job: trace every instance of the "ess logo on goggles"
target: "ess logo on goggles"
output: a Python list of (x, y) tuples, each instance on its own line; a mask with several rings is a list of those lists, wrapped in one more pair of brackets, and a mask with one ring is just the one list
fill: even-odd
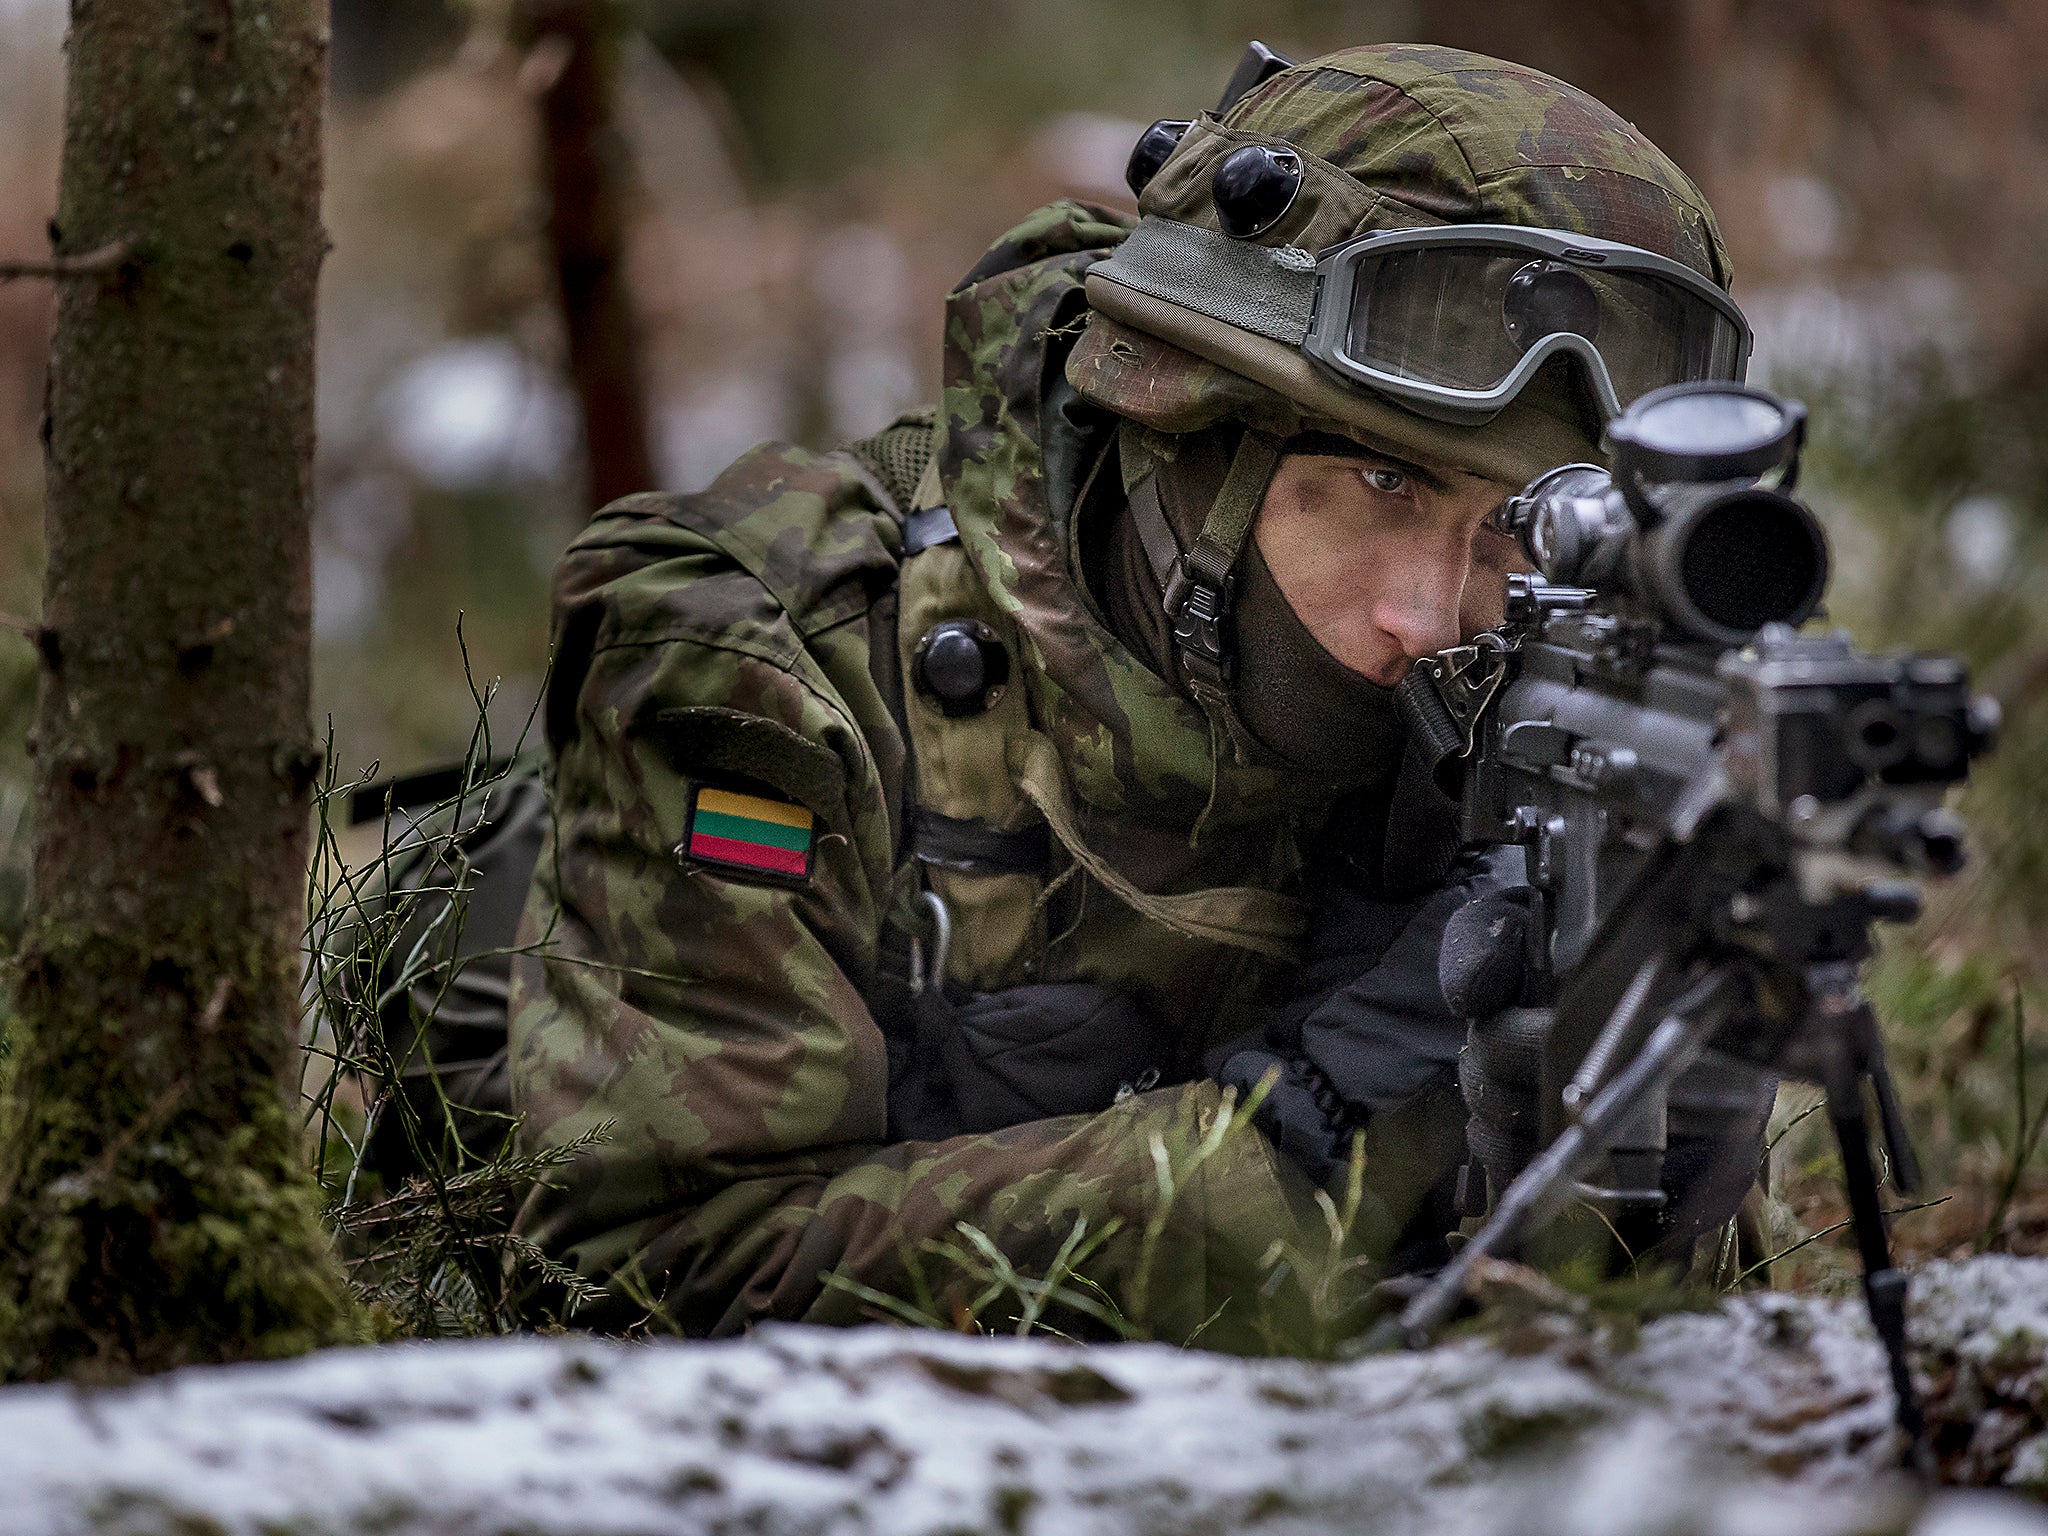
[(1460, 424), (1486, 423), (1510, 402), (1547, 361), (1563, 352), (1579, 360), (1599, 406), (1610, 419), (1641, 394), (1675, 383), (1742, 380), (1751, 351), (1751, 332), (1740, 310), (1716, 285), (1675, 260), (1619, 243), (1564, 232), (1505, 225), (1465, 225), (1371, 233), (1335, 245), (1317, 257), (1296, 248), (1259, 246), (1195, 226), (1150, 216), (1092, 274), (1239, 328), (1287, 343), (1342, 380), (1385, 394), (1417, 413)]

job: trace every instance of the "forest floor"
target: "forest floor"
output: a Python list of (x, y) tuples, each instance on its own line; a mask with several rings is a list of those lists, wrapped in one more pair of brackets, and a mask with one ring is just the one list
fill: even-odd
[(913, 1330), (769, 1327), (739, 1342), (619, 1344), (574, 1335), (401, 1344), (269, 1365), (191, 1369), (123, 1388), (28, 1387), (0, 1391), (0, 1481), (9, 1536), (336, 1533), (624, 1536), (661, 1531), (962, 1533), (1411, 1532), (1574, 1536), (2048, 1532), (2048, 1305), (2048, 1261), (1991, 1255), (1920, 1270), (1912, 1293), (1915, 1362), (1945, 1480), (2030, 1494), (1922, 1493), (1901, 1475), (1881, 1355), (1855, 1302), (1765, 1293), (1639, 1324), (1599, 1317), (1529, 1274), (1499, 1273), (1474, 1331), (1431, 1350), (1333, 1363), (1237, 1359), (1157, 1345), (1072, 1346), (1041, 1339), (969, 1339)]

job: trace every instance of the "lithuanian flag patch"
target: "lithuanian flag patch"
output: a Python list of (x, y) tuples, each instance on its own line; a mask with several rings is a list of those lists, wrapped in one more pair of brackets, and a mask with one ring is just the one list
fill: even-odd
[(796, 879), (809, 878), (815, 830), (813, 813), (797, 805), (710, 786), (698, 786), (693, 793), (688, 830), (679, 853), (701, 862)]

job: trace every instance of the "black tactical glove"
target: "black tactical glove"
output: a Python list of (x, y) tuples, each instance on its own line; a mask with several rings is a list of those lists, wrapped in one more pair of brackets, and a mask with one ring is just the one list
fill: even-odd
[(1318, 1186), (1333, 1187), (1348, 1155), (1353, 1135), (1364, 1130), (1367, 1117), (1363, 1109), (1346, 1103), (1325, 1074), (1303, 1058), (1285, 1058), (1264, 1045), (1239, 1043), (1223, 1060), (1213, 1075), (1225, 1086), (1235, 1088), (1241, 1102), (1271, 1076), (1271, 1084), (1254, 1115), (1254, 1122), (1280, 1152), (1294, 1160)]
[(912, 1001), (919, 1018), (915, 1046), (892, 1080), (889, 1098), (891, 1139), (931, 1140), (996, 1130), (1034, 1120), (1106, 1109), (1122, 1093), (1157, 1086), (1174, 1057), (1175, 1034), (1140, 999), (1090, 983), (1053, 983), (1022, 986), (974, 996), (955, 1006), (934, 990)]
[(1455, 911), (1446, 923), (1439, 961), (1439, 984), (1442, 995), (1454, 1018), (1467, 1019), (1491, 1015), (1521, 1003), (1527, 974), (1530, 910), (1533, 893), (1528, 885), (1512, 885), (1479, 894)]
[(1269, 1073), (1277, 1074), (1254, 1122), (1319, 1185), (1334, 1188), (1342, 1180), (1355, 1135), (1365, 1136), (1371, 1231), (1363, 1240), (1402, 1269), (1442, 1262), (1442, 1234), (1456, 1221), (1449, 1204), (1451, 1179), (1464, 1159), (1464, 1107), (1456, 1086), (1456, 1064), (1465, 1036), (1465, 1024), (1446, 1007), (1439, 981), (1439, 957), (1448, 921), (1476, 897), (1496, 892), (1519, 875), (1520, 851), (1458, 863), (1448, 884), (1421, 896), (1384, 897), (1333, 881), (1312, 889), (1312, 923), (1294, 997), (1274, 1009), (1260, 1032), (1229, 1045), (1210, 1058), (1218, 1080), (1246, 1094)]

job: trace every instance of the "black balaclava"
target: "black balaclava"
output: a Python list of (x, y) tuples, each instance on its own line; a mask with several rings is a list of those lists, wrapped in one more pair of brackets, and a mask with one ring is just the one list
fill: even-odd
[[(1406, 735), (1391, 691), (1344, 665), (1319, 643), (1291, 607), (1261, 556), (1254, 536), (1239, 555), (1234, 613), (1237, 667), (1233, 697), (1238, 716), (1263, 748), (1285, 766), (1346, 789), (1385, 784), (1399, 765)], [(1084, 564), (1112, 632), (1162, 677), (1179, 682), (1160, 589), (1132, 518), (1123, 506), (1098, 504), (1084, 511)], [(1126, 485), (1156, 472), (1162, 508), (1182, 548), (1192, 543), (1227, 474), (1236, 445), (1237, 428), (1219, 427), (1154, 442), (1166, 453), (1142, 452), (1142, 463), (1123, 465)], [(1347, 439), (1316, 432), (1288, 441), (1285, 452), (1365, 452)]]

